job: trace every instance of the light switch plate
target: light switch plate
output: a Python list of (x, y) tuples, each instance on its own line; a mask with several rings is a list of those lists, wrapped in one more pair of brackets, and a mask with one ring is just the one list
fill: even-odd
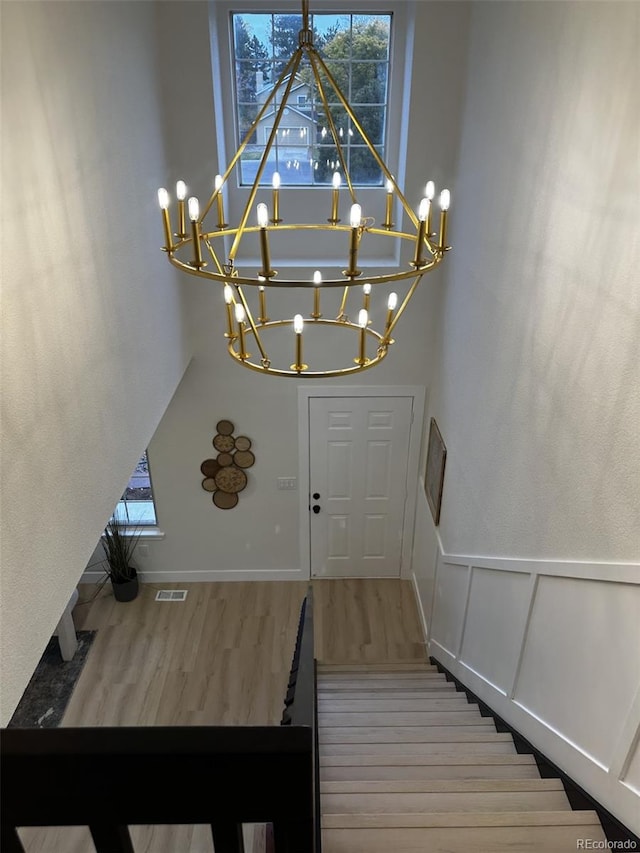
[(296, 490), (297, 486), (297, 477), (279, 477), (277, 481), (277, 486), (278, 490)]

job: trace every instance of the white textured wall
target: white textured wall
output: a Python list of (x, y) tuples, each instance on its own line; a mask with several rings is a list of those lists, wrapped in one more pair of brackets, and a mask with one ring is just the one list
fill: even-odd
[[(149, 543), (149, 557), (138, 564), (147, 573), (189, 573), (267, 571), (271, 577), (300, 569), (298, 526), (298, 492), (276, 491), (277, 477), (298, 475), (297, 380), (262, 376), (233, 364), (227, 353), (223, 335), (225, 324), (220, 288), (185, 275), (181, 284), (188, 294), (193, 315), (195, 357), (153, 439), (150, 449), (159, 523), (166, 535), (162, 541)], [(417, 4), (416, 43), (429, 38), (434, 48), (429, 53), (418, 48), (413, 58), (414, 81), (438, 78), (440, 69), (446, 69), (447, 85), (440, 83), (428, 101), (420, 84), (411, 89), (411, 126), (406, 194), (417, 204), (429, 176), (441, 181), (452, 174), (458, 134), (468, 10), (465, 4)], [(171, 136), (172, 179), (183, 178), (203, 198), (219, 165), (210, 139), (213, 104), (205, 99), (210, 88), (210, 59), (202, 35), (207, 32), (208, 10), (207, 3), (161, 3), (162, 28), (161, 35), (166, 61), (162, 77), (172, 118), (190, 121), (191, 133)], [(440, 271), (424, 278), (422, 288), (400, 324), (396, 343), (384, 363), (352, 380), (338, 380), (363, 385), (428, 384), (431, 368), (436, 294), (444, 282)], [(230, 511), (217, 510), (201, 487), (200, 463), (216, 453), (211, 445), (218, 419), (231, 418), (239, 432), (252, 438), (257, 462), (249, 472), (250, 484), (240, 496), (239, 506)], [(194, 93), (200, 108), (193, 112), (189, 100), (176, 97), (182, 85)], [(431, 120), (432, 110), (440, 116), (437, 123)], [(405, 84), (399, 79), (398, 91), (401, 96)]]
[[(625, 3), (484, 3), (473, 4), (466, 94), (458, 168), (453, 190), (451, 241), (454, 247), (441, 296), (441, 319), (429, 413), (437, 419), (448, 449), (437, 564), (416, 577), (433, 654), (505, 719), (634, 831), (638, 832), (638, 782), (640, 563), (640, 290), (638, 269), (640, 130), (637, 82), (640, 69), (639, 6)], [(419, 503), (415, 541), (427, 555), (436, 532), (425, 502)]]
[(640, 304), (638, 237), (640, 233), (639, 6), (632, 3), (484, 3), (473, 4), (468, 79), (458, 171), (452, 195), (451, 241), (454, 245), (443, 296), (437, 379), (429, 412), (436, 417), (449, 450), (440, 533), (447, 553), (591, 560), (634, 560), (640, 556)]
[(2, 408), (2, 724), (6, 724), (23, 691), (137, 459), (154, 430), (188, 361), (182, 317), (182, 291), (158, 250), (163, 235), (154, 195), (165, 174), (156, 79), (155, 5), (148, 3), (91, 2), (4, 3), (2, 10), (3, 203)]

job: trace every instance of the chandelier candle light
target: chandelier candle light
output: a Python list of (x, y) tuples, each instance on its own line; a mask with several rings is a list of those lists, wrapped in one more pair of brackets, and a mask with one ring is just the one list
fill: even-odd
[[(428, 181), (416, 212), (410, 205), (341, 90), (333, 74), (314, 45), (308, 0), (302, 0), (302, 25), (297, 46), (264, 102), (257, 105), (257, 114), (223, 174), (215, 175), (213, 191), (202, 211), (196, 196), (187, 197), (187, 187), (182, 179), (176, 183), (177, 231), (172, 233), (169, 194), (163, 187), (158, 192), (167, 258), (177, 268), (221, 285), (226, 313), (226, 338), (229, 355), (241, 365), (268, 375), (303, 377), (328, 377), (358, 373), (381, 362), (394, 342), (392, 334), (424, 275), (438, 266), (450, 248), (447, 244), (447, 221), (450, 204), (450, 190), (442, 190), (439, 200), (440, 213), (439, 234), (432, 232), (432, 204), (435, 197), (434, 181)], [(287, 222), (288, 205), (283, 203), (281, 173), (271, 173), (271, 219), (266, 202), (257, 200), (259, 191), (265, 192), (263, 175), (269, 163), (273, 164), (272, 148), (281, 126), (303, 60), (308, 64), (316, 99), (315, 108), (327, 125), (318, 129), (318, 141), (334, 143), (338, 159), (326, 162), (333, 171), (330, 187), (315, 184), (307, 190), (318, 196), (309, 209), (329, 212), (329, 217), (316, 222)], [(337, 246), (331, 257), (347, 257), (341, 277), (326, 276), (320, 269), (301, 278), (284, 279), (272, 266), (269, 232), (298, 237), (320, 231), (333, 237)], [(270, 129), (238, 224), (229, 225), (225, 220), (223, 192), (248, 145), (254, 145), (260, 121), (269, 114)], [(367, 209), (375, 204), (370, 184), (363, 202), (367, 208), (365, 216), (348, 167), (350, 154), (344, 147), (354, 135), (380, 170), (379, 212)], [(363, 274), (358, 265), (372, 266), (365, 253), (359, 258), (362, 242), (386, 240), (408, 248), (401, 265), (385, 273), (368, 268), (359, 309), (353, 305), (355, 280)], [(299, 310), (311, 307), (309, 288), (313, 290), (312, 311), (270, 321), (267, 312), (267, 294), (274, 288), (287, 288), (293, 296), (286, 302)], [(261, 269), (240, 269), (235, 263), (245, 235), (257, 235)], [(283, 333), (290, 353), (291, 340), (285, 336), (294, 333), (295, 363), (272, 363), (266, 347), (270, 339)], [(342, 365), (314, 368), (313, 335), (327, 338), (318, 352), (340, 353)], [(395, 290), (387, 294), (383, 331), (375, 330), (376, 315), (384, 312), (384, 301), (376, 298), (381, 288), (407, 283), (408, 287), (400, 298)], [(333, 343), (333, 331), (358, 335), (347, 359)], [(342, 287), (342, 296), (337, 313), (329, 313), (329, 294)], [(348, 224), (340, 221), (340, 199), (349, 196), (351, 204)], [(348, 124), (337, 127), (328, 102), (337, 103)], [(303, 362), (303, 338), (307, 327), (311, 338), (307, 342), (307, 355), (313, 369)], [(259, 352), (254, 361), (245, 347), (248, 335)], [(207, 216), (214, 205), (218, 223), (206, 225)], [(357, 323), (348, 318), (348, 305), (357, 313)], [(394, 208), (402, 213), (397, 228), (393, 221)], [(276, 237), (272, 245), (277, 259), (280, 243)], [(268, 297), (272, 313), (280, 304)], [(315, 129), (306, 138), (313, 144)], [(378, 227), (372, 214), (381, 215)], [(189, 217), (190, 233), (186, 229), (186, 213)], [(209, 266), (202, 256), (206, 250)]]

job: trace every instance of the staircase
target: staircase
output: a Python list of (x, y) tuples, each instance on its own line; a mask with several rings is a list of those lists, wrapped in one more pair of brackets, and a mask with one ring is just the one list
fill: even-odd
[(595, 811), (572, 811), (560, 779), (541, 779), (533, 755), (517, 754), (511, 735), (497, 732), (492, 718), (483, 716), (435, 667), (425, 663), (348, 665), (318, 664), (317, 683), (323, 853), (462, 853), (525, 853), (563, 853), (590, 846), (585, 839), (602, 843), (606, 840)]

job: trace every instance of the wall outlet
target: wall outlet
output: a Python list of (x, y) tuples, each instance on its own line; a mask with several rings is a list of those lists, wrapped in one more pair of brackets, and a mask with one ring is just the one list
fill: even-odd
[(277, 486), (278, 490), (297, 490), (297, 477), (279, 477), (277, 481)]
[(147, 559), (149, 555), (149, 549), (148, 544), (142, 543), (138, 545), (137, 550), (138, 556), (143, 559)]

